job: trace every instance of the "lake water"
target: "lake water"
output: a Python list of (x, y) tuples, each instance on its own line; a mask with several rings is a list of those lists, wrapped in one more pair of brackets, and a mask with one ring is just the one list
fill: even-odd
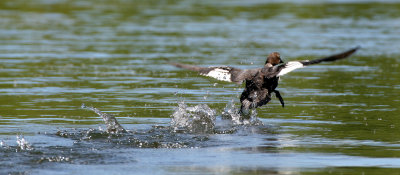
[[(400, 174), (400, 1), (342, 0), (311, 1), (215, 0), (196, 1), (186, 0), (145, 1), (133, 0), (98, 1), (68, 0), (1, 0), (0, 8), (0, 174), (361, 174)], [(200, 76), (192, 72), (179, 69), (167, 64), (165, 59), (196, 65), (228, 65), (240, 68), (254, 68), (262, 66), (268, 53), (278, 50), (285, 61), (317, 58), (344, 51), (357, 46), (362, 46), (357, 53), (348, 59), (333, 63), (316, 65), (292, 72), (282, 78), (278, 89), (287, 103), (284, 109), (275, 97), (268, 105), (257, 109), (253, 123), (241, 125), (221, 117), (222, 113), (237, 109), (243, 85), (231, 84)], [(101, 117), (93, 111), (81, 108), (82, 104), (99, 109), (102, 115), (113, 115), (127, 132), (114, 134), (109, 133)]]

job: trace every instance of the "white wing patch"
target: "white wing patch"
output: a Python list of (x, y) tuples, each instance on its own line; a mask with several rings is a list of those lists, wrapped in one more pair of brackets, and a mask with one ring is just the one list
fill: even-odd
[(218, 80), (231, 82), (231, 75), (228, 70), (223, 69), (219, 68), (216, 68), (212, 70), (206, 74), (199, 74), (201, 75), (210, 77), (215, 78)]
[(297, 61), (291, 61), (287, 63), (283, 69), (279, 72), (277, 76), (278, 76), (278, 77), (286, 74), (296, 69), (305, 67), (301, 62)]

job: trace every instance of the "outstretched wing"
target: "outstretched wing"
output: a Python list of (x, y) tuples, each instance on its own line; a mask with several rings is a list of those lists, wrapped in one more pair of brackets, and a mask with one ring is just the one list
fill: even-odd
[(190, 70), (199, 72), (200, 74), (201, 75), (214, 78), (218, 80), (230, 82), (234, 82), (239, 84), (243, 82), (243, 80), (248, 79), (250, 79), (254, 74), (258, 72), (258, 70), (256, 69), (245, 69), (245, 70), (227, 66), (204, 67), (197, 66), (178, 63), (170, 63), (170, 64), (180, 68), (182, 68)]
[(296, 69), (305, 67), (306, 66), (323, 62), (330, 62), (338, 60), (343, 59), (350, 56), (351, 55), (359, 49), (359, 47), (357, 47), (347, 51), (337, 54), (322, 58), (313, 60), (295, 61), (290, 61), (286, 63), (278, 65), (274, 67), (273, 68), (273, 72), (275, 72), (272, 76), (281, 76), (286, 74)]

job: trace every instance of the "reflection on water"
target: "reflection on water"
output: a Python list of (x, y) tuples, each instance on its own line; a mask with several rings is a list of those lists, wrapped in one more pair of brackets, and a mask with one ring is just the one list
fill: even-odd
[[(398, 118), (400, 82), (399, 63), (400, 49), (400, 3), (396, 1), (348, 1), (332, 0), (320, 2), (308, 1), (265, 1), (261, 0), (239, 1), (191, 1), (185, 0), (149, 1), (83, 1), (79, 0), (63, 1), (41, 0), (37, 1), (1, 0), (0, 6), (0, 174), (17, 173), (45, 174), (102, 173), (112, 174), (123, 173), (151, 174), (184, 173), (264, 174), (389, 173), (397, 173), (399, 166), (399, 130), (400, 122)], [(202, 65), (229, 65), (241, 68), (254, 68), (263, 64), (268, 52), (279, 51), (285, 61), (317, 58), (359, 45), (363, 48), (352, 57), (338, 62), (314, 66), (293, 72), (282, 79), (279, 88), (288, 105), (283, 108), (274, 98), (268, 106), (257, 109), (254, 114), (263, 125), (243, 125), (235, 114), (235, 109), (242, 86), (217, 81), (165, 64), (165, 58), (179, 62)], [(103, 119), (91, 111), (79, 109), (82, 103), (98, 107), (107, 121), (117, 120), (129, 132), (110, 134), (101, 124)]]

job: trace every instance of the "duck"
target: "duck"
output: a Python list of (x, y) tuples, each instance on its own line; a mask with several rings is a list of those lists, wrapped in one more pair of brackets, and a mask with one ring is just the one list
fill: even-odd
[(240, 106), (239, 114), (243, 116), (248, 116), (250, 110), (266, 105), (271, 101), (273, 93), (278, 98), (283, 108), (285, 104), (280, 92), (276, 89), (279, 83), (280, 77), (289, 73), (297, 69), (324, 62), (331, 62), (347, 58), (357, 51), (360, 47), (359, 46), (343, 52), (335, 54), (325, 57), (311, 60), (291, 61), (285, 63), (282, 59), (279, 52), (271, 52), (266, 58), (264, 66), (260, 68), (248, 69), (241, 69), (229, 66), (215, 66), (205, 67), (173, 62), (168, 62), (172, 65), (176, 67), (198, 72), (200, 75), (214, 78), (221, 81), (231, 82), (239, 84), (243, 84), (245, 81), (245, 86), (243, 91), (240, 96), (241, 108)]

